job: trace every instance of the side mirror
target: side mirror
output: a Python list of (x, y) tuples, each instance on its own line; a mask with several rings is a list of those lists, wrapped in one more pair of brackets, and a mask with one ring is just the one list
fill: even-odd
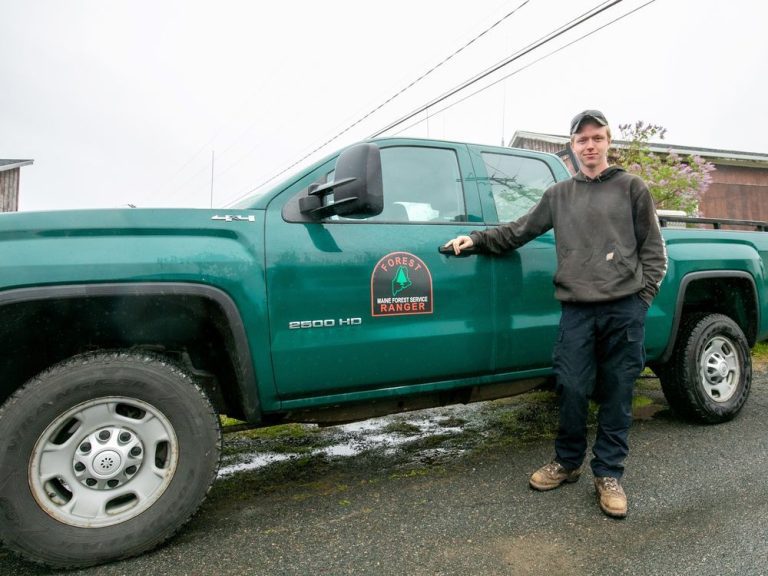
[[(344, 150), (340, 155), (336, 163), (334, 181), (323, 184), (310, 184), (307, 197), (299, 199), (300, 212), (318, 219), (334, 215), (363, 218), (380, 214), (383, 209), (383, 190), (380, 151), (376, 145), (371, 143), (361, 143)], [(323, 199), (333, 192), (333, 202), (325, 203)]]

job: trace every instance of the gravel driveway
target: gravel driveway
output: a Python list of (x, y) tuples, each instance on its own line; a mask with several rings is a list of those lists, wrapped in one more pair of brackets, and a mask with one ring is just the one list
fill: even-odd
[[(538, 392), (502, 402), (437, 410), (323, 430), (299, 426), (287, 427), (272, 434), (239, 434), (228, 436), (222, 473), (205, 505), (191, 523), (162, 548), (134, 559), (67, 574), (108, 576), (113, 575), (455, 575), (602, 574), (723, 576), (768, 574), (768, 458), (768, 370), (756, 368), (752, 394), (741, 414), (732, 422), (711, 427), (684, 423), (668, 411), (655, 379), (640, 381), (624, 485), (630, 500), (629, 517), (623, 521), (606, 518), (598, 509), (589, 473), (579, 482), (545, 494), (527, 488), (528, 474), (551, 458), (555, 410), (551, 392)], [(0, 575), (49, 574), (0, 550)]]

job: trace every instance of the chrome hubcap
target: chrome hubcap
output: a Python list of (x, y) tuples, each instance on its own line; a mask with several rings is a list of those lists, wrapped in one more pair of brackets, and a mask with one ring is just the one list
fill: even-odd
[(128, 481), (140, 470), (144, 457), (144, 449), (139, 437), (126, 428), (120, 427), (108, 427), (89, 434), (79, 442), (73, 460), (73, 473), (80, 483), (92, 489), (103, 490), (114, 489)]
[(739, 384), (741, 372), (736, 348), (729, 339), (721, 335), (713, 338), (705, 345), (699, 364), (700, 372), (700, 380), (707, 395), (716, 402), (726, 402), (733, 396)]
[(38, 438), (30, 459), (28, 479), (31, 490), (40, 507), (49, 515), (66, 524), (79, 527), (102, 527), (121, 523), (147, 510), (165, 491), (173, 478), (178, 462), (178, 442), (171, 422), (156, 407), (137, 399), (122, 397), (106, 397), (79, 404), (57, 417)]

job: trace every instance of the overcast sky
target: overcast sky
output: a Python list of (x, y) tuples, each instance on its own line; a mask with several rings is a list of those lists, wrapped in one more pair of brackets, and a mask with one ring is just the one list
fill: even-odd
[[(20, 210), (127, 206), (210, 206), (213, 152), (213, 206), (222, 206), (242, 197), (338, 134), (519, 6), (524, 0), (459, 2), (440, 0), (390, 0), (378, 3), (349, 0), (258, 2), (254, 0), (128, 0), (0, 0), (0, 158), (33, 159), (35, 164), (21, 169)], [(516, 129), (565, 135), (571, 116), (585, 108), (600, 108), (614, 125), (642, 120), (666, 126), (669, 144), (768, 153), (765, 103), (768, 92), (768, 4), (749, 0), (659, 0), (540, 61), (534, 61), (643, 4), (648, 0), (626, 0), (389, 133), (494, 144), (509, 141)], [(516, 12), (394, 100), (305, 160), (304, 164), (372, 134), (602, 3), (598, 0), (530, 0)], [(497, 84), (463, 101), (456, 101), (492, 82)]]

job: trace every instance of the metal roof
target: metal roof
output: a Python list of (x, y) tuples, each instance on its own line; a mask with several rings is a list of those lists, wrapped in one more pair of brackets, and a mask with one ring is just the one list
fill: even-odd
[(0, 159), (0, 172), (17, 168), (33, 164), (34, 160), (20, 160), (4, 159)]
[[(693, 155), (712, 161), (718, 160), (722, 163), (743, 165), (768, 164), (768, 154), (728, 150), (694, 147), (662, 143), (648, 143), (649, 148), (653, 152), (665, 154), (671, 152), (684, 156)], [(510, 143), (511, 147), (517, 147), (517, 142), (522, 139), (530, 139), (565, 146), (570, 142), (570, 138), (565, 136), (522, 131), (516, 131)], [(613, 140), (612, 144), (619, 147), (626, 146), (630, 142), (622, 140)]]

